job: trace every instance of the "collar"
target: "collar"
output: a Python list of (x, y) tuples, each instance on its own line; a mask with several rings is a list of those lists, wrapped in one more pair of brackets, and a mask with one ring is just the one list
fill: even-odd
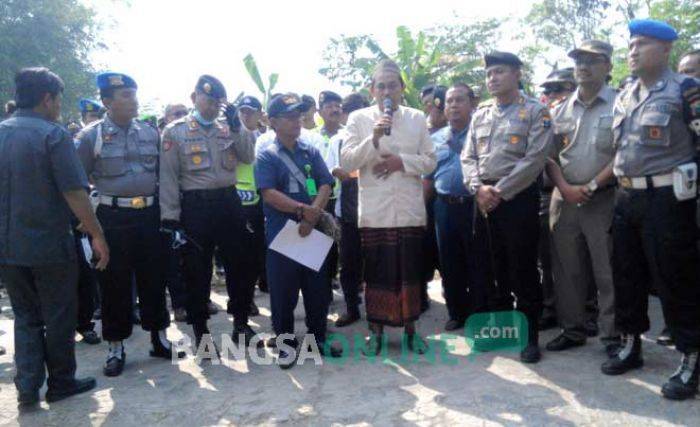
[[(616, 93), (611, 87), (604, 83), (598, 92), (589, 106), (593, 106), (596, 102), (601, 101), (605, 103), (613, 103), (615, 99)], [(587, 105), (580, 99), (580, 87), (577, 88), (571, 97), (571, 102), (574, 104), (579, 104), (584, 107)]]
[[(664, 89), (669, 81), (673, 75), (672, 71), (668, 68), (666, 68), (659, 78), (656, 83), (649, 87), (647, 89), (649, 93), (660, 91)], [(640, 88), (642, 84), (641, 79), (636, 79), (629, 93), (637, 92)]]
[(307, 147), (305, 143), (300, 139), (302, 138), (297, 138), (296, 143), (293, 150), (290, 150), (282, 144), (281, 143), (277, 137), (278, 136), (275, 136), (274, 143), (278, 148), (278, 149), (282, 149), (287, 151), (293, 154), (299, 151), (306, 151)]

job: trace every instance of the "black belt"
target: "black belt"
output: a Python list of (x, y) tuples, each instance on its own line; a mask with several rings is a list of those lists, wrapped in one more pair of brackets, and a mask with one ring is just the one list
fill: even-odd
[(183, 191), (183, 199), (213, 200), (217, 200), (232, 196), (237, 195), (235, 186), (213, 189), (191, 190)]
[(454, 196), (442, 194), (438, 194), (438, 198), (448, 204), (463, 204), (468, 202), (472, 200), (474, 198), (471, 196)]

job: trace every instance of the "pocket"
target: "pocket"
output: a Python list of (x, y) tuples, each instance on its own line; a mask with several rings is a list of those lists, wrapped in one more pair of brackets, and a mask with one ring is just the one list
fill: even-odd
[(141, 141), (138, 145), (138, 150), (141, 158), (141, 162), (145, 169), (150, 171), (154, 171), (157, 163), (158, 155), (158, 149), (156, 145), (156, 140), (150, 141)]
[(613, 117), (608, 115), (599, 117), (595, 131), (595, 136), (594, 141), (597, 149), (607, 153), (612, 151), (613, 137)]
[(229, 143), (221, 146), (220, 150), (222, 165), (223, 169), (231, 171), (235, 170), (237, 163), (237, 158), (233, 149), (233, 144)]
[(105, 177), (112, 177), (121, 176), (125, 174), (130, 170), (126, 160), (126, 148), (115, 144), (105, 143), (100, 153), (99, 168), (99, 175)]
[(527, 126), (521, 125), (516, 126), (511, 126), (507, 129), (507, 133), (505, 135), (506, 140), (505, 151), (515, 154), (519, 155), (523, 155), (525, 153), (527, 145)]
[(189, 171), (194, 171), (205, 170), (211, 168), (211, 157), (206, 143), (202, 142), (203, 143), (195, 143), (184, 145), (184, 159), (186, 163), (185, 168)]
[(640, 144), (648, 146), (670, 146), (669, 124), (671, 116), (667, 113), (654, 111), (652, 112), (643, 112), (641, 118), (640, 123), (641, 127)]

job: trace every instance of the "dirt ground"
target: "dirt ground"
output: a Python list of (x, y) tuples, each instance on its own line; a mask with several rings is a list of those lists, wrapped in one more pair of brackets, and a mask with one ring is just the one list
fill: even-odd
[[(456, 363), (432, 362), (424, 358), (418, 361), (401, 358), (398, 329), (391, 331), (391, 346), (387, 358), (372, 363), (365, 359), (349, 359), (342, 365), (325, 362), (321, 367), (309, 362), (287, 371), (242, 360), (198, 367), (191, 357), (174, 364), (148, 357), (148, 335), (138, 328), (126, 343), (127, 365), (123, 374), (116, 378), (106, 378), (101, 371), (106, 353), (106, 344), (92, 346), (77, 342), (78, 376), (96, 376), (98, 385), (94, 391), (50, 405), (43, 401), (34, 411), (18, 413), (13, 377), (12, 316), (7, 297), (0, 299), (0, 343), (9, 352), (0, 358), (0, 425), (54, 426), (100, 425), (111, 426), (179, 425), (269, 425), (273, 424), (320, 425), (700, 425), (700, 406), (697, 400), (671, 403), (660, 396), (660, 386), (676, 367), (680, 356), (674, 351), (653, 343), (662, 326), (660, 308), (656, 300), (651, 301), (652, 330), (644, 339), (645, 368), (622, 376), (610, 377), (602, 375), (599, 368), (606, 357), (597, 339), (589, 339), (587, 346), (558, 353), (544, 352), (542, 361), (535, 365), (521, 365), (516, 353), (500, 352), (471, 355), (463, 337), (452, 340), (456, 347), (448, 352)], [(447, 318), (439, 281), (430, 285), (432, 305), (419, 322), (419, 331), (430, 339), (437, 339)], [(212, 319), (211, 330), (215, 335), (231, 332), (231, 318), (225, 314), (225, 289), (216, 288), (212, 299), (223, 309)], [(270, 333), (269, 295), (257, 292), (256, 299), (262, 315), (252, 318), (252, 327), (261, 332)], [(168, 331), (169, 338), (178, 339), (192, 331), (186, 324), (173, 323)], [(334, 320), (344, 307), (341, 294), (335, 293), (329, 320)], [(349, 335), (366, 333), (365, 320), (338, 331)], [(296, 315), (298, 335), (305, 333), (301, 300)], [(549, 330), (541, 338), (542, 345), (555, 336), (557, 331)]]

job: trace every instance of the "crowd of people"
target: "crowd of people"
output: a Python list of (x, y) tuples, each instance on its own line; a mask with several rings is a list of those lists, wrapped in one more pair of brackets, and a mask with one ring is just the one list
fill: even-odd
[[(613, 47), (603, 40), (587, 40), (568, 53), (574, 67), (553, 71), (542, 85), (542, 98), (533, 98), (522, 89), (522, 61), (513, 53), (494, 51), (484, 56), (488, 100), (465, 83), (426, 86), (422, 91), (423, 111), (405, 106), (402, 73), (394, 61), (380, 60), (371, 77), (370, 100), (358, 92), (345, 96), (325, 90), (316, 98), (289, 93), (274, 94), (265, 107), (252, 95), (229, 103), (225, 86), (213, 75), (200, 76), (191, 95), (192, 106), (168, 104), (161, 120), (138, 120), (137, 82), (124, 73), (108, 72), (96, 76), (101, 101), (81, 100), (82, 123), (65, 128), (58, 123), (64, 86), (59, 76), (44, 68), (26, 68), (16, 74), (15, 99), (6, 105), (8, 117), (0, 123), (0, 272), (14, 311), (16, 383), (20, 405), (35, 405), (48, 371), (47, 401), (51, 402), (95, 388), (95, 378), (75, 378), (75, 332), (88, 344), (108, 343), (103, 375), (119, 376), (127, 364), (125, 343), (136, 323), (150, 333), (150, 355), (168, 360), (185, 357), (165, 336), (171, 319), (165, 294), (169, 293), (175, 320), (190, 323), (196, 346), (212, 336), (207, 322), (217, 309), (210, 299), (213, 274), (225, 278), (233, 342), (277, 348), (278, 365), (285, 370), (294, 366), (300, 342), (294, 336), (294, 310), (302, 293), (308, 330), (324, 357), (341, 358), (343, 350), (325, 341), (333, 286), (342, 288), (346, 310), (334, 323), (338, 329), (361, 320), (362, 298), (369, 330), (363, 352), (377, 356), (386, 344), (385, 327), (402, 327), (408, 350), (421, 354), (427, 347), (415, 324), (430, 306), (426, 285), (439, 269), (448, 316), (444, 330), (460, 330), (471, 314), (517, 310), (527, 318), (527, 344), (520, 353), (522, 363), (537, 363), (541, 357), (539, 331), (559, 325), (561, 333), (544, 346), (553, 353), (584, 345), (588, 337), (599, 336), (608, 357), (600, 368), (606, 375), (618, 375), (643, 366), (641, 335), (649, 330), (648, 294), (659, 296), (666, 324), (660, 343), (674, 344), (683, 358), (661, 390), (664, 397), (681, 400), (694, 396), (698, 388), (700, 340), (700, 286), (697, 239), (697, 146), (700, 130), (700, 50), (684, 54), (677, 73), (668, 67), (676, 30), (654, 19), (631, 21), (628, 64), (632, 75), (616, 88), (610, 87)], [(267, 247), (290, 220), (304, 238), (315, 229), (334, 237), (335, 242), (318, 272)], [(248, 320), (259, 313), (253, 299), (256, 287), (269, 294), (274, 337), (262, 342)], [(102, 339), (94, 329), (93, 316), (100, 317)]]

